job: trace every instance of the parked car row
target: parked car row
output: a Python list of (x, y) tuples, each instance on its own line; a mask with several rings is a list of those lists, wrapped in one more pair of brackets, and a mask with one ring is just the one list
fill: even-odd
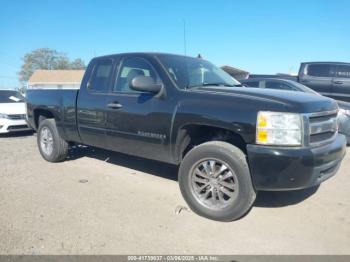
[[(345, 146), (350, 140), (350, 104), (342, 101), (336, 101), (320, 94), (346, 99), (349, 74), (345, 73), (345, 64), (302, 63), (298, 77), (292, 80), (272, 78), (252, 78), (239, 82), (211, 63), (199, 58), (157, 53), (128, 53), (94, 58), (87, 68), (79, 90), (27, 90), (26, 103), (16, 91), (0, 90), (0, 133), (4, 133), (34, 129), (38, 132), (37, 141), (39, 151), (44, 159), (50, 162), (64, 161), (69, 153), (69, 146), (73, 144), (84, 144), (146, 158), (179, 165), (179, 183), (182, 194), (191, 209), (200, 215), (214, 220), (227, 221), (238, 219), (250, 209), (259, 190), (270, 191), (293, 190), (316, 186), (336, 174), (346, 151)], [(326, 88), (325, 73), (332, 77), (330, 90)], [(342, 85), (343, 89), (335, 89), (334, 85)], [(308, 83), (313, 89), (307, 87), (299, 82)]]
[(335, 100), (309, 92), (289, 92), (278, 90), (244, 87), (218, 67), (203, 59), (159, 53), (128, 53), (94, 58), (89, 64), (79, 90), (27, 90), (27, 116), (29, 124), (38, 132), (37, 139), (38, 149), (44, 159), (51, 162), (64, 161), (69, 153), (68, 147), (74, 143), (90, 145), (141, 157), (179, 165), (179, 183), (182, 194), (191, 209), (202, 216), (219, 221), (231, 221), (239, 218), (249, 211), (259, 190), (276, 191), (301, 189), (315, 186), (335, 175), (346, 152), (346, 137), (338, 132), (338, 105)]
[[(340, 101), (350, 102), (350, 63), (330, 62), (306, 62), (301, 64), (298, 75), (297, 77), (282, 75), (264, 75), (264, 78), (277, 78), (284, 79), (293, 80), (300, 83), (325, 96), (330, 97), (336, 100), (342, 100)], [(263, 75), (252, 75), (248, 78), (259, 78)]]

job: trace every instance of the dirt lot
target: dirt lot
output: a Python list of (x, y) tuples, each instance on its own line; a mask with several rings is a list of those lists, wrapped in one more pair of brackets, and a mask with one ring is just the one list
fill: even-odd
[[(236, 222), (226, 223), (215, 222), (202, 218), (187, 210), (176, 181), (176, 167), (110, 152), (89, 148), (77, 148), (72, 150), (70, 160), (63, 163), (53, 164), (44, 161), (38, 153), (35, 136), (30, 135), (0, 136), (0, 254), (189, 254), (350, 254), (350, 178), (350, 155), (347, 155), (338, 174), (317, 189), (279, 193), (260, 193), (254, 207), (247, 216)], [(185, 206), (180, 213), (176, 214), (175, 210)]]

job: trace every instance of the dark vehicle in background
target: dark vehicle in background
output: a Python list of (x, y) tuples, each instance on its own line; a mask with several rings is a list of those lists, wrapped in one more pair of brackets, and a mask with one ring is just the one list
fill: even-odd
[[(305, 92), (312, 94), (320, 95), (320, 94), (309, 88), (301, 84), (291, 80), (271, 78), (251, 78), (253, 79), (241, 80), (242, 84), (248, 87), (264, 88), (280, 90)], [(347, 136), (347, 143), (350, 144), (350, 103), (345, 102), (337, 100), (339, 108), (339, 132)]]
[(301, 64), (299, 71), (298, 76), (279, 75), (250, 75), (249, 78), (259, 78), (264, 77), (294, 80), (304, 85), (325, 96), (330, 97), (334, 99), (343, 101), (350, 102), (350, 63), (334, 62), (306, 62)]
[(292, 96), (283, 91), (246, 88), (223, 71), (209, 62), (202, 59), (158, 53), (130, 53), (94, 58), (89, 64), (79, 90), (27, 90), (27, 120), (37, 131), (38, 148), (43, 158), (51, 162), (65, 161), (69, 145), (76, 143), (94, 146), (133, 155), (179, 165), (179, 183), (182, 194), (192, 210), (201, 215), (215, 220), (228, 221), (240, 218), (251, 208), (258, 190), (293, 190), (316, 186), (336, 173), (346, 152), (346, 138), (337, 132), (337, 120), (338, 106), (333, 99), (302, 93)]
[(350, 63), (324, 62), (314, 62), (310, 63), (302, 63), (299, 72), (297, 81), (307, 86), (321, 94), (335, 99), (350, 102)]

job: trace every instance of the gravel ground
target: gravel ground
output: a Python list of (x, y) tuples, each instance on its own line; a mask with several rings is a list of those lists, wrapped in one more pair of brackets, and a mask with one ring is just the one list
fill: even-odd
[(349, 187), (350, 155), (347, 155), (338, 174), (315, 189), (290, 192), (260, 192), (255, 205), (248, 215), (236, 222), (224, 223), (211, 221), (200, 217), (188, 210), (179, 190), (176, 178), (177, 168), (173, 166), (102, 150), (85, 147), (76, 148), (72, 150), (70, 159), (64, 163), (52, 164), (43, 160), (39, 154), (36, 144), (36, 137), (29, 134), (0, 136), (0, 254), (350, 254), (350, 200)]

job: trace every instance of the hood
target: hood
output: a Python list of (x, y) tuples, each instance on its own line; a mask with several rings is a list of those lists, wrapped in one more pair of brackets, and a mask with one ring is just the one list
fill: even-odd
[(18, 114), (26, 114), (25, 103), (0, 103), (0, 113), (3, 114), (9, 115)]
[(215, 94), (220, 95), (232, 96), (245, 98), (247, 100), (258, 100), (263, 101), (266, 103), (270, 103), (278, 104), (282, 107), (281, 110), (292, 112), (305, 113), (328, 111), (337, 110), (338, 106), (335, 100), (325, 97), (313, 94), (308, 93), (291, 91), (268, 89), (257, 88), (235, 87), (234, 88), (226, 87), (209, 86), (207, 87), (202, 87), (192, 90), (195, 92), (202, 92)]

